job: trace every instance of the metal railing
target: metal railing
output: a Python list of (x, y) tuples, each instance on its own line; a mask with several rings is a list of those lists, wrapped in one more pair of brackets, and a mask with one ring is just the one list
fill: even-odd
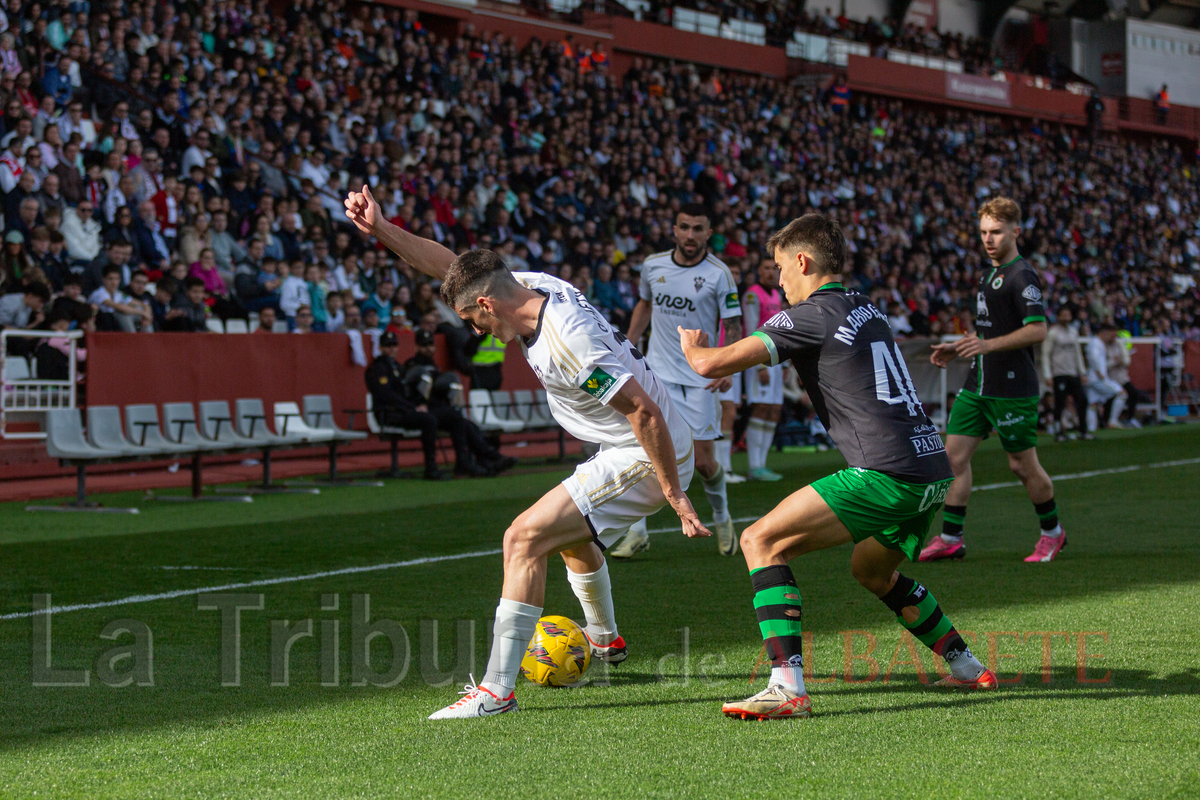
[[(84, 335), (83, 331), (59, 331), (6, 329), (0, 332), (0, 439), (45, 439), (45, 431), (9, 431), (10, 416), (38, 415), (55, 408), (73, 408), (77, 406), (77, 345)], [(21, 356), (8, 356), (9, 341), (15, 338), (33, 339), (64, 338), (69, 339), (68, 374), (67, 380), (50, 380), (37, 377), (28, 360)], [(18, 362), (23, 362), (26, 369), (21, 369)]]

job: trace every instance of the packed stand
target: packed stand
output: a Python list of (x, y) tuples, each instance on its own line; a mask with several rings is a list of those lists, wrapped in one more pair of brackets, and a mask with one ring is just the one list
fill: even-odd
[(618, 325), (626, 325), (637, 296), (638, 269), (645, 255), (672, 247), (673, 210), (692, 200), (708, 206), (715, 231), (709, 246), (748, 282), (770, 231), (814, 207), (838, 216), (850, 238), (854, 281), (891, 315), (899, 332), (918, 336), (960, 332), (971, 327), (975, 276), (982, 262), (972, 209), (997, 192), (1014, 195), (1028, 212), (1023, 249), (1043, 270), (1053, 306), (1065, 306), (1094, 323), (1108, 320), (1133, 333), (1196, 338), (1197, 294), (1193, 273), (1200, 260), (1196, 170), (1174, 144), (1087, 137), (1083, 131), (832, 93), (813, 93), (763, 78), (706, 73), (690, 65), (640, 60), (619, 80), (600, 45), (534, 40), (520, 52), (503, 36), (432, 37), (412, 11), (362, 5), (354, 13), (304, 0), (273, 16), (264, 4), (176, 4), (174, 19), (153, 4), (49, 5), (12, 0), (1, 40), (0, 188), (6, 193), (1, 324), (45, 324), (58, 312), (72, 315), (66, 324), (114, 330), (204, 330), (211, 319), (264, 318), (297, 331), (350, 331), (357, 359), (365, 363), (385, 328), (449, 333), (458, 364), (470, 357), (471, 337), (428, 282), (350, 228), (341, 210), (346, 188), (369, 183), (394, 222), (455, 249), (493, 247), (515, 268), (550, 271), (572, 282)]
[(977, 37), (967, 37), (960, 33), (940, 32), (902, 23), (892, 18), (855, 20), (830, 8), (806, 10), (806, 4), (781, 0), (765, 0), (760, 2), (741, 0), (683, 0), (667, 2), (652, 0), (646, 19), (671, 25), (673, 7), (682, 7), (719, 16), (723, 21), (738, 20), (759, 23), (765, 27), (767, 44), (783, 48), (796, 31), (853, 41), (867, 44), (874, 55), (885, 58), (888, 48), (918, 55), (933, 56), (963, 62), (965, 72), (972, 74), (989, 74), (999, 63), (992, 57), (990, 43)]

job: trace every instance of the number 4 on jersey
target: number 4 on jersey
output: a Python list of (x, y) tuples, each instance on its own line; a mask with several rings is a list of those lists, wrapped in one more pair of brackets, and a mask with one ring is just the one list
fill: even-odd
[[(877, 395), (878, 399), (890, 405), (906, 402), (908, 414), (913, 417), (924, 413), (905, 362), (896, 344), (882, 341), (872, 341), (872, 349)], [(892, 382), (900, 392), (897, 396), (892, 394)]]

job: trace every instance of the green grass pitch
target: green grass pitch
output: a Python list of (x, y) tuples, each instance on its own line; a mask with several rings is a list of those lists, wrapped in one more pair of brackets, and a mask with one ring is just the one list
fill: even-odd
[[(519, 683), (520, 712), (489, 720), (431, 723), (424, 717), (454, 699), (468, 670), (482, 678), (502, 569), (498, 554), (409, 562), (496, 550), (508, 521), (566, 474), (563, 469), (438, 485), (392, 481), (385, 489), (330, 489), (317, 496), (267, 496), (250, 505), (157, 506), (130, 494), (104, 497), (106, 504), (141, 504), (140, 517), (28, 514), (17, 503), (0, 507), (0, 625), (0, 797), (686, 797), (1197, 797), (1200, 790), (1200, 426), (1175, 426), (1062, 445), (1042, 440), (1041, 460), (1055, 476), (1182, 460), (1190, 463), (1059, 480), (1055, 488), (1070, 545), (1053, 565), (1022, 564), (1037, 538), (1036, 518), (1021, 488), (991, 488), (972, 497), (965, 562), (907, 565), (904, 572), (926, 584), (959, 629), (976, 634), (975, 652), (1012, 682), (993, 693), (965, 694), (934, 688), (935, 664), (919, 642), (915, 664), (890, 613), (850, 578), (847, 547), (807, 556), (792, 563), (804, 599), (815, 716), (809, 720), (742, 724), (722, 717), (719, 704), (765, 686), (766, 667), (751, 684), (760, 648), (744, 560), (718, 557), (713, 541), (686, 541), (667, 512), (652, 518), (652, 550), (631, 562), (611, 564), (618, 619), (632, 656), (599, 685), (553, 691)], [(50, 593), (55, 605), (88, 604), (225, 585), (230, 592), (262, 597), (263, 609), (241, 612), (239, 686), (222, 686), (222, 612), (199, 609), (195, 594), (57, 613), (47, 641), (42, 617), (10, 617), (33, 609), (33, 595)], [(354, 595), (369, 595), (369, 620), (393, 619), (408, 638), (407, 672), (395, 686), (354, 686)], [(771, 455), (785, 482), (731, 486), (731, 508), (737, 518), (760, 516), (791, 491), (841, 465), (840, 456), (828, 454)], [(272, 621), (300, 630), (311, 619), (313, 635), (292, 644), (286, 686), (272, 670)], [(552, 562), (545, 613), (582, 618), (559, 562)], [(1002, 453), (990, 440), (976, 457), (976, 485), (1010, 482)], [(146, 676), (145, 648), (106, 664), (113, 648), (136, 650), (132, 633), (101, 639), (105, 626), (152, 631), (152, 675)], [(390, 669), (386, 638), (374, 639), (370, 666), (379, 675)], [(85, 669), (88, 686), (33, 685), (80, 678)], [(133, 677), (152, 678), (153, 686), (110, 686)], [(692, 493), (698, 508), (707, 510), (698, 482)], [(338, 623), (337, 645), (322, 639)]]

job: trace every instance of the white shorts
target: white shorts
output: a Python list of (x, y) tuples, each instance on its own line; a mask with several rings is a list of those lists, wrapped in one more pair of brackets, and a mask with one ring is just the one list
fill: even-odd
[[(667, 503), (658, 480), (642, 447), (603, 447), (596, 455), (577, 466), (576, 470), (563, 483), (586, 521), (598, 546), (603, 550), (611, 546), (626, 533), (631, 525), (655, 513)], [(690, 484), (694, 468), (694, 448), (689, 448), (686, 454), (677, 459), (680, 484), (686, 490)]]
[(1089, 403), (1097, 404), (1106, 403), (1111, 399), (1119, 395), (1123, 390), (1121, 385), (1110, 379), (1089, 381), (1086, 386), (1086, 392)]
[(720, 436), (720, 409), (716, 394), (703, 386), (685, 386), (668, 382), (664, 382), (674, 406), (684, 421), (692, 431), (694, 440), (717, 440)]
[(731, 389), (717, 393), (718, 403), (730, 402), (738, 406), (742, 403), (742, 373), (736, 373), (731, 376), (732, 384)]
[(751, 404), (783, 404), (783, 365), (765, 367), (769, 375), (769, 384), (763, 385), (760, 381), (758, 373), (764, 367), (754, 367), (745, 371), (744, 376), (748, 399)]

